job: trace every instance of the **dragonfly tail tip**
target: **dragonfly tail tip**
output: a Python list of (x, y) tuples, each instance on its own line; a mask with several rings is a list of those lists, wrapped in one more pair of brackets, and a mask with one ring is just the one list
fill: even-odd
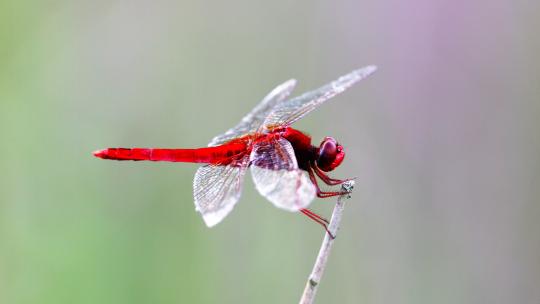
[(96, 157), (100, 158), (104, 158), (106, 154), (106, 150), (97, 150), (93, 152), (93, 155)]

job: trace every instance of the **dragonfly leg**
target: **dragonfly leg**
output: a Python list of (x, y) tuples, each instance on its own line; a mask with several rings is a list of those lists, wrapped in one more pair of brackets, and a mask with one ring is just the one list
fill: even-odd
[(299, 210), (309, 218), (317, 223), (323, 227), (328, 234), (332, 239), (335, 239), (335, 237), (329, 230), (327, 225), (328, 223), (328, 221), (319, 215), (315, 213), (308, 209), (304, 209), (304, 208)]
[(324, 198), (336, 196), (348, 194), (350, 192), (344, 191), (322, 191), (319, 186), (316, 178), (312, 168), (308, 166), (308, 171), (310, 179), (315, 186), (316, 188), (317, 197), (322, 198)]
[(299, 210), (306, 215), (309, 214), (326, 223), (327, 224), (329, 224), (329, 221), (325, 218), (312, 211), (311, 210), (306, 208), (303, 208)]
[(323, 171), (319, 168), (315, 162), (311, 165), (314, 170), (317, 176), (325, 183), (330, 186), (339, 185), (351, 180), (355, 179), (356, 178), (346, 179), (345, 180), (335, 179), (330, 177)]

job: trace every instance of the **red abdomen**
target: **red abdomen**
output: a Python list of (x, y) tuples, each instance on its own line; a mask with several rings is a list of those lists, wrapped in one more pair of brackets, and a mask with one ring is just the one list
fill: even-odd
[(242, 141), (235, 141), (221, 146), (192, 149), (173, 149), (151, 148), (109, 148), (93, 152), (95, 156), (103, 159), (120, 160), (145, 161), (157, 161), (180, 162), (200, 163), (223, 164), (228, 164), (235, 156), (246, 152), (247, 145)]

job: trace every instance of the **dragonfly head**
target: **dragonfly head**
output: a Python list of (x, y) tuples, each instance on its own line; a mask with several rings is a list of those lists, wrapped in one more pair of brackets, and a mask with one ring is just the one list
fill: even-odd
[(340, 165), (344, 158), (345, 154), (343, 147), (339, 144), (337, 142), (334, 138), (330, 137), (325, 137), (321, 143), (319, 148), (316, 162), (318, 167), (323, 171), (328, 172), (333, 170)]

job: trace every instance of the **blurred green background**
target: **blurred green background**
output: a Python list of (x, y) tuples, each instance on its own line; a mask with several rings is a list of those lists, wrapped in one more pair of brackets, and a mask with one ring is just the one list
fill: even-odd
[[(337, 177), (358, 176), (354, 196), (348, 201), (342, 226), (318, 294), (318, 303), (540, 303), (540, 186), (540, 71), (540, 4), (530, 1), (352, 1), (6, 1), (0, 1), (0, 303), (297, 303), (318, 250), (324, 231), (305, 217), (278, 210), (257, 194), (249, 177), (240, 203), (220, 225), (208, 230), (194, 209), (191, 186), (196, 164), (113, 162), (92, 158), (94, 149), (119, 146), (198, 147), (232, 126), (274, 86), (292, 77), (300, 80), (295, 95), (318, 86), (367, 63), (380, 66), (377, 73), (300, 121), (295, 127), (309, 132), (317, 143), (325, 136), (335, 136), (347, 149), (346, 161), (333, 175)], [(329, 216), (334, 200), (315, 200), (314, 210)]]

